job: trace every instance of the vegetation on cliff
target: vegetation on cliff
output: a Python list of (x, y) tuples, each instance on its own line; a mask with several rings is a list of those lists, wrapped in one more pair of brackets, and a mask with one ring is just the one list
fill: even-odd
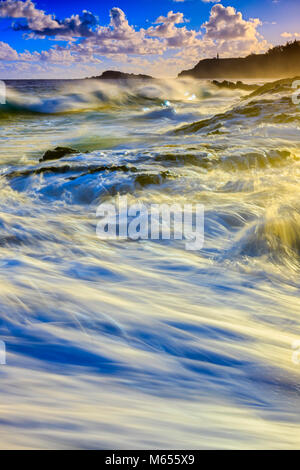
[(202, 60), (192, 69), (181, 72), (178, 76), (180, 78), (186, 77), (201, 78), (277, 78), (282, 78), (290, 76), (300, 75), (300, 41), (289, 42), (285, 45), (277, 46), (270, 49), (264, 54), (252, 54), (244, 58), (222, 58), (206, 59)]

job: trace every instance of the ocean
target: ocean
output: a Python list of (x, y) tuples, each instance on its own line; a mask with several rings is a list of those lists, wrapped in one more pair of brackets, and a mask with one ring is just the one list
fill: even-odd
[[(299, 106), (293, 102), (291, 84), (268, 86), (255, 92), (219, 88), (206, 81), (183, 80), (112, 82), (87, 80), (37, 81), (7, 81), (6, 104), (0, 105), (0, 339), (6, 347), (6, 364), (0, 365), (0, 448), (54, 449), (294, 449), (300, 446), (300, 311), (299, 288), (300, 250), (300, 205), (299, 198), (300, 148)], [(97, 207), (103, 202), (112, 202), (125, 195), (130, 204), (202, 204), (205, 209), (205, 241), (202, 250), (188, 251), (183, 240), (106, 240), (97, 238)], [(56, 160), (39, 162), (46, 151), (61, 146), (77, 151)]]

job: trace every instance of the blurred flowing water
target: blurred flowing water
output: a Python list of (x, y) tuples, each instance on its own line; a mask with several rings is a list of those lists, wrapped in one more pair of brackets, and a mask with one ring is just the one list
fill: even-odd
[[(300, 365), (292, 361), (292, 342), (300, 339), (299, 271), (300, 266), (299, 139), (299, 108), (292, 103), (290, 89), (275, 87), (249, 97), (246, 91), (220, 89), (205, 82), (186, 81), (111, 83), (87, 81), (29, 81), (7, 82), (7, 104), (0, 106), (0, 286), (0, 339), (7, 344), (7, 365), (0, 366), (0, 448), (101, 448), (105, 449), (176, 448), (196, 449), (263, 448), (297, 448), (300, 444)], [(130, 202), (205, 204), (205, 248), (199, 252), (186, 251), (184, 241), (100, 241), (96, 235), (96, 208), (102, 201), (114, 201), (119, 194), (127, 195)], [(58, 146), (68, 146), (78, 151), (59, 160), (39, 163), (45, 150)]]

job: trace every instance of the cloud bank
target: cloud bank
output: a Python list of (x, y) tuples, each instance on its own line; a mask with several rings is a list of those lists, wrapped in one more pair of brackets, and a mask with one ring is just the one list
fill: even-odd
[(122, 63), (129, 70), (155, 72), (170, 75), (175, 74), (184, 67), (191, 66), (202, 58), (214, 56), (218, 53), (224, 56), (240, 55), (264, 51), (270, 46), (257, 29), (263, 25), (258, 18), (244, 19), (242, 13), (230, 6), (225, 7), (218, 2), (205, 2), (213, 3), (208, 21), (204, 22), (198, 30), (188, 28), (188, 19), (180, 12), (169, 11), (166, 16), (161, 15), (147, 28), (139, 28), (131, 26), (124, 11), (117, 7), (110, 9), (110, 23), (106, 26), (101, 25), (98, 17), (85, 9), (81, 14), (75, 14), (70, 17), (59, 19), (55, 16), (37, 8), (31, 0), (1, 0), (0, 5), (0, 18), (7, 18), (11, 20), (11, 29), (17, 34), (21, 32), (27, 40), (44, 39), (47, 48), (43, 51), (30, 52), (26, 51), (18, 52), (5, 42), (0, 42), (0, 61), (4, 67), (10, 67), (10, 62), (14, 62), (15, 68), (24, 69), (24, 64), (32, 64), (32, 70), (51, 65), (90, 64), (92, 68), (97, 64), (109, 62), (117, 64), (122, 67)]

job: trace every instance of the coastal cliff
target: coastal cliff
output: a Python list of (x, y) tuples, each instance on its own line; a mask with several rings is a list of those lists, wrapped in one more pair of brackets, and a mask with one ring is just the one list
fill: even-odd
[(195, 67), (189, 70), (182, 71), (177, 78), (189, 77), (202, 79), (215, 78), (283, 78), (300, 74), (300, 41), (294, 41), (282, 46), (276, 46), (264, 54), (252, 54), (243, 58), (218, 58), (201, 60)]

